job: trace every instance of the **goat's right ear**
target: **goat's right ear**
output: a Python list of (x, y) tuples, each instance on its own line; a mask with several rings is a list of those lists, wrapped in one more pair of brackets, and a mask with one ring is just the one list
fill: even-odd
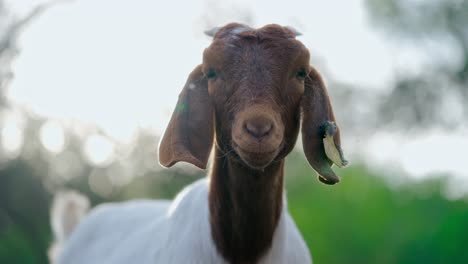
[(191, 73), (180, 95), (170, 121), (163, 136), (159, 146), (159, 161), (162, 166), (169, 167), (180, 161), (184, 161), (192, 164), (202, 169), (206, 168), (207, 163), (213, 143), (213, 107), (211, 99), (208, 93), (208, 82), (202, 71), (202, 66), (198, 65)]

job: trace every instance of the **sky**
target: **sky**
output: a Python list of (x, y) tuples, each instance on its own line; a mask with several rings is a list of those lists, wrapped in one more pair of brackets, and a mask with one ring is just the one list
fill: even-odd
[[(305, 35), (299, 38), (310, 48), (314, 59), (334, 78), (351, 83), (358, 83), (365, 87), (374, 87), (391, 78), (391, 63), (381, 63), (390, 59), (378, 36), (369, 30), (361, 1), (292, 1), (287, 3), (282, 1), (240, 1), (220, 6), (216, 1), (187, 1), (182, 9), (179, 2), (165, 1), (163, 6), (158, 1), (140, 0), (78, 0), (55, 6), (29, 26), (20, 39), (21, 54), (14, 64), (15, 79), (10, 88), (9, 98), (26, 105), (36, 112), (50, 117), (70, 118), (97, 123), (109, 134), (117, 138), (129, 137), (136, 127), (151, 127), (161, 132), (167, 123), (178, 94), (191, 70), (200, 63), (203, 49), (209, 45), (210, 39), (202, 33), (206, 28), (245, 18), (252, 20), (254, 27), (271, 23), (294, 26)], [(15, 0), (18, 10), (22, 5)], [(376, 69), (374, 65), (384, 65)]]
[[(178, 95), (190, 71), (200, 63), (203, 50), (209, 45), (211, 39), (202, 33), (206, 29), (233, 21), (249, 21), (252, 26), (257, 27), (272, 23), (292, 26), (304, 34), (298, 38), (311, 50), (313, 64), (318, 66), (326, 80), (337, 80), (362, 89), (381, 89), (393, 81), (395, 69), (403, 64), (408, 68), (417, 68), (421, 59), (414, 50), (395, 54), (395, 47), (379, 32), (374, 29), (367, 16), (363, 0), (342, 0), (250, 1), (229, 1), (197, 0), (180, 2), (176, 1), (128, 0), (74, 0), (54, 7), (47, 11), (24, 31), (19, 40), (21, 52), (14, 64), (15, 78), (9, 90), (8, 98), (41, 115), (60, 120), (78, 120), (97, 124), (111, 137), (124, 141), (128, 140), (138, 128), (149, 128), (162, 133), (168, 121)], [(454, 171), (460, 174), (464, 173), (462, 156), (454, 160), (440, 153), (450, 152), (458, 146), (468, 146), (468, 142), (463, 138), (466, 129), (459, 134), (444, 135), (436, 131), (417, 137), (405, 137), (379, 133), (367, 143), (367, 157), (383, 164), (397, 160), (404, 169), (415, 175), (424, 175), (436, 171)], [(15, 11), (20, 13), (39, 1), (25, 0), (9, 0)], [(430, 146), (438, 146), (438, 151), (431, 151)]]

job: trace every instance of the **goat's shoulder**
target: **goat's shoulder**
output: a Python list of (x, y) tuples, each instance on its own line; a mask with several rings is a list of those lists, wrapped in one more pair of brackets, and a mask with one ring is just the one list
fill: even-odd
[(108, 231), (115, 233), (120, 232), (125, 233), (147, 224), (157, 224), (159, 219), (163, 219), (182, 218), (195, 209), (200, 209), (198, 200), (203, 199), (204, 193), (207, 193), (203, 179), (192, 184), (186, 187), (176, 196), (174, 200), (134, 200), (123, 202), (107, 203), (101, 204), (95, 207), (78, 227), (74, 233), (94, 234), (95, 236), (102, 235)]
[(102, 204), (93, 209), (87, 217), (79, 224), (65, 244), (63, 251), (59, 259), (59, 263), (97, 263), (120, 253), (125, 253), (125, 245), (133, 243), (135, 248), (145, 248), (148, 241), (138, 238), (144, 230), (150, 230), (158, 221), (162, 223), (162, 217), (171, 203), (170, 202), (161, 200), (156, 201), (144, 200), (136, 200), (127, 202)]
[(208, 208), (207, 204), (208, 190), (207, 179), (202, 179), (184, 188), (173, 201), (155, 200), (141, 200), (118, 203), (112, 203), (100, 205), (94, 209), (90, 213), (77, 228), (67, 242), (59, 263), (126, 263), (133, 261), (140, 263), (152, 263), (156, 261), (162, 263), (188, 263), (194, 260), (210, 259), (212, 263), (220, 263), (210, 236), (208, 218)]
[(79, 232), (85, 232), (87, 231), (103, 233), (109, 231), (114, 233), (118, 230), (123, 232), (130, 230), (135, 229), (135, 226), (141, 226), (148, 222), (153, 221), (163, 216), (170, 204), (170, 200), (132, 200), (132, 201), (116, 203), (107, 203), (99, 205), (93, 209), (76, 231)]
[[(208, 203), (208, 178), (203, 178), (187, 186), (181, 191), (177, 195), (172, 202), (167, 211), (167, 216), (176, 221), (180, 219), (186, 221), (185, 217), (187, 216), (196, 215), (200, 214), (205, 208), (208, 209), (207, 203)], [(208, 213), (208, 211), (205, 212)]]

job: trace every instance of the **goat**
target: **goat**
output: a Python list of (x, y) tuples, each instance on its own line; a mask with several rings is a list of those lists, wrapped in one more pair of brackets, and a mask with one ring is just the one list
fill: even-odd
[(340, 181), (331, 168), (331, 164), (346, 165), (340, 146), (340, 135), (325, 86), (320, 75), (309, 63), (309, 51), (296, 38), (297, 32), (287, 27), (268, 25), (257, 30), (241, 24), (232, 23), (208, 32), (214, 38), (211, 44), (203, 53), (203, 63), (192, 71), (181, 93), (170, 121), (159, 145), (159, 159), (161, 166), (170, 167), (181, 160), (205, 170), (212, 148), (212, 165), (207, 179), (201, 179), (182, 190), (173, 201), (137, 201), (115, 204), (100, 205), (79, 225), (66, 242), (57, 263), (241, 263), (311, 263), (310, 253), (287, 209), (283, 188), (284, 159), (295, 145), (302, 119), (303, 148), (307, 159), (323, 183), (334, 184)]

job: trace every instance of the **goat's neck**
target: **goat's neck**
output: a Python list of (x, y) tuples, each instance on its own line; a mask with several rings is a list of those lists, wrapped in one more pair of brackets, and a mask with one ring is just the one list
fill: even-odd
[(256, 263), (267, 251), (271, 247), (274, 233), (280, 217), (282, 208), (283, 176), (283, 168), (284, 160), (274, 162), (262, 171), (253, 170), (234, 160), (228, 155), (223, 155), (217, 148), (214, 155), (215, 159), (212, 167), (209, 194), (210, 222), (213, 239), (219, 252), (231, 263)]

